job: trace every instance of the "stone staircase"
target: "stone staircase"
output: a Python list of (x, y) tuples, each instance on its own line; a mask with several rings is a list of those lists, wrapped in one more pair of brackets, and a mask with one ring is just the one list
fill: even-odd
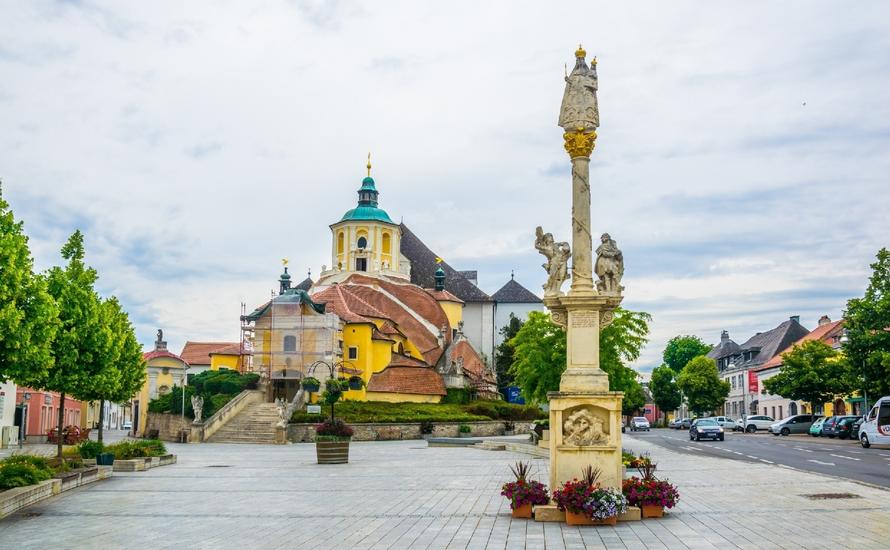
[(209, 437), (208, 442), (215, 443), (238, 443), (275, 444), (276, 428), (275, 426), (278, 420), (277, 406), (273, 403), (256, 403), (248, 406)]

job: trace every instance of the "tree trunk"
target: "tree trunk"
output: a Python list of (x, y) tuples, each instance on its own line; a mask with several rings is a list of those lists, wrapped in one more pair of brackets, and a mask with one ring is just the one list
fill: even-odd
[(57, 457), (61, 458), (63, 453), (63, 449), (64, 437), (63, 433), (64, 423), (64, 416), (65, 392), (60, 392), (60, 402), (58, 418), (57, 433)]
[(104, 414), (104, 409), (105, 401), (103, 398), (99, 403), (99, 422), (97, 435), (97, 439), (99, 443), (103, 443), (103, 436)]

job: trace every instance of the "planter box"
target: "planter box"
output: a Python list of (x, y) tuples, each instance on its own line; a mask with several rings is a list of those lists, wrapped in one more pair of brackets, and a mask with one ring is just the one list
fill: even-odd
[(642, 518), (658, 518), (663, 517), (664, 513), (664, 508), (660, 505), (655, 504), (651, 505), (644, 504), (641, 506)]
[(524, 504), (510, 511), (513, 518), (523, 518), (530, 519), (532, 516), (532, 504)]
[(582, 514), (577, 514), (567, 510), (565, 514), (566, 516), (566, 521), (568, 525), (574, 525), (578, 526), (589, 525), (609, 525), (613, 526), (617, 524), (617, 516), (603, 520), (594, 520)]
[(458, 436), (461, 438), (471, 438), (472, 436), (472, 434), (471, 433), (467, 433), (459, 432)]
[(24, 487), (20, 487), (7, 490), (0, 493), (0, 518), (5, 517), (21, 509), (61, 492), (61, 480), (57, 479), (50, 479), (37, 484)]
[(343, 441), (316, 441), (317, 460), (318, 464), (343, 464), (348, 463), (349, 445), (349, 440)]
[(164, 456), (159, 457), (159, 466), (163, 466), (176, 463), (176, 456), (172, 454), (162, 455)]

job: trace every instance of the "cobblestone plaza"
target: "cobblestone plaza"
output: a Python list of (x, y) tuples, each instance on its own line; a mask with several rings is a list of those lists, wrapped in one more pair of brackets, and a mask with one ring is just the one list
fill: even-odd
[[(352, 443), (350, 464), (319, 467), (311, 444), (279, 446), (221, 444), (169, 445), (178, 456), (178, 464), (135, 474), (116, 473), (112, 479), (78, 489), (29, 508), (0, 522), (0, 548), (425, 548), (765, 548), (885, 547), (890, 537), (890, 507), (885, 490), (770, 465), (678, 454), (626, 436), (624, 446), (638, 452), (650, 452), (658, 462), (660, 475), (678, 484), (682, 497), (679, 505), (664, 518), (622, 523), (615, 527), (570, 527), (564, 524), (511, 519), (507, 500), (499, 495), (500, 485), (511, 476), (507, 466), (517, 459), (530, 460), (538, 477), (547, 478), (548, 462), (519, 454), (464, 448), (427, 448), (425, 441)], [(850, 493), (855, 498), (823, 500), (805, 496), (820, 493)]]

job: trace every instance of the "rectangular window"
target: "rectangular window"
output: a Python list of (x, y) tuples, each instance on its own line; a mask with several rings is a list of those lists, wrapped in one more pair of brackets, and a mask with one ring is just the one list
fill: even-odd
[(778, 419), (779, 418), (780, 420), (783, 419), (783, 406), (780, 405), (778, 408), (779, 415)]
[(358, 348), (356, 347), (350, 346), (348, 349), (348, 359), (351, 360), (356, 360), (358, 357)]
[(772, 409), (772, 414), (773, 418), (775, 418), (776, 410), (775, 406), (773, 406)]

